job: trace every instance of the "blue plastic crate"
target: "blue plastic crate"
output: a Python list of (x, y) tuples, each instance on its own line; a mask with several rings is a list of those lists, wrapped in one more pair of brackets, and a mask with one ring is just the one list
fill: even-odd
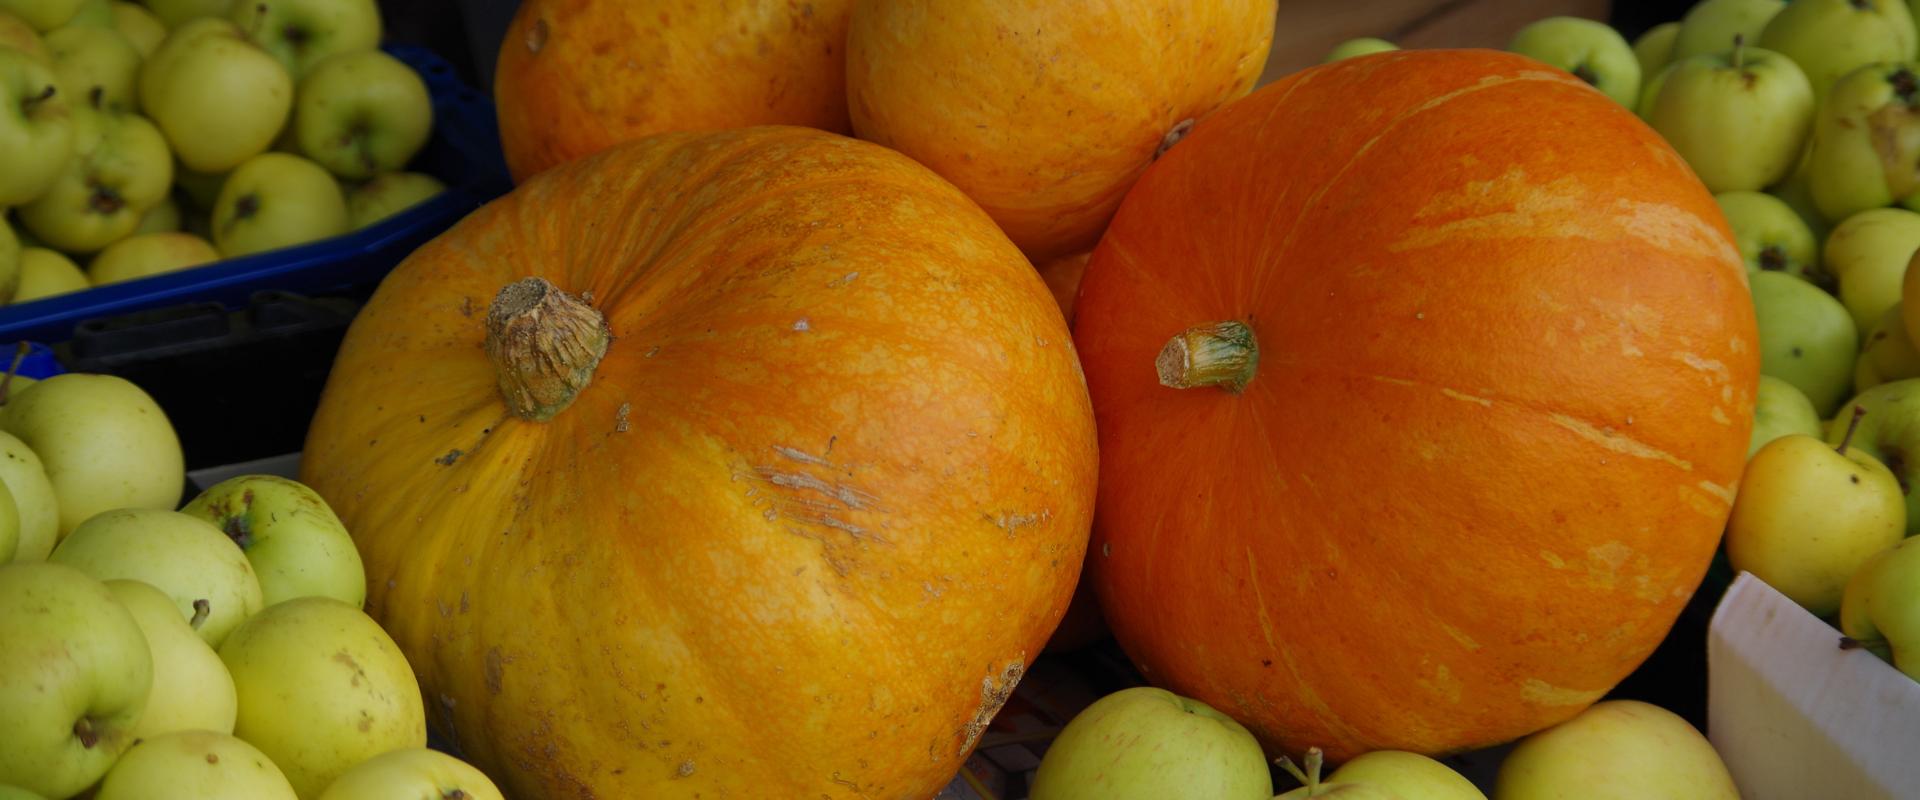
[(417, 71), (425, 81), (434, 105), (434, 128), (431, 140), (407, 169), (432, 174), (448, 186), (446, 193), (365, 229), (313, 243), (0, 308), (0, 343), (22, 340), (53, 343), (69, 340), (77, 324), (89, 319), (193, 302), (217, 302), (232, 308), (243, 308), (254, 292), (272, 289), (315, 296), (376, 283), (408, 254), (480, 206), (513, 187), (503, 157), (493, 105), (488, 96), (461, 83), (448, 63), (425, 48), (396, 45), (385, 50)]

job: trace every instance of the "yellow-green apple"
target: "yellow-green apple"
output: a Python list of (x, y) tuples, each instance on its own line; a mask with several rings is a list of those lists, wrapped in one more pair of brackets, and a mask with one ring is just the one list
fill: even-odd
[(1915, 26), (1905, 0), (1793, 0), (1768, 23), (1756, 44), (1792, 58), (1802, 68), (1814, 90), (1816, 103), (1823, 101), (1837, 80), (1859, 68), (1873, 63), (1911, 61), (1915, 56)]
[(211, 17), (225, 18), (230, 13), (235, 0), (142, 0), (148, 9), (171, 31), (199, 19)]
[(198, 495), (181, 512), (204, 519), (221, 529), (246, 555), (258, 575), (267, 606), (302, 596), (327, 596), (359, 608), (364, 603), (366, 592), (364, 567), (348, 531), (324, 500), (314, 491), (298, 482), (272, 475), (244, 475), (225, 480)]
[(1920, 109), (1920, 67), (1902, 62), (1865, 65), (1836, 80), (1816, 115), (1808, 164), (1808, 183), (1814, 201), (1823, 218), (1841, 222), (1862, 211), (1903, 202), (1920, 190)]
[(1863, 391), (1886, 381), (1920, 377), (1920, 349), (1916, 349), (1904, 325), (1904, 301), (1890, 308), (1863, 338), (1861, 355), (1856, 360), (1854, 391)]
[(1848, 449), (1863, 450), (1887, 467), (1895, 477), (1907, 499), (1906, 525), (1909, 536), (1920, 532), (1920, 501), (1913, 493), (1914, 486), (1920, 486), (1920, 379), (1906, 379), (1886, 382), (1860, 393), (1847, 403), (1827, 429), (1827, 442), (1837, 444), (1845, 434), (1855, 407), (1866, 410)]
[(266, 150), (288, 120), (294, 93), (293, 79), (275, 58), (248, 40), (234, 23), (223, 19), (199, 19), (174, 30), (148, 60), (140, 75), (139, 90), (142, 110), (154, 120), (186, 168), (203, 173), (221, 173)]
[(123, 0), (114, 0), (111, 4), (114, 27), (135, 49), (143, 59), (150, 56), (166, 36), (167, 30), (163, 23), (143, 6)]
[(178, 203), (171, 194), (147, 211), (142, 217), (132, 236), (151, 233), (175, 232), (180, 229), (182, 222), (182, 214)]
[(268, 152), (256, 156), (237, 167), (224, 183), (212, 215), (213, 240), (223, 256), (231, 258), (308, 243), (344, 233), (350, 229), (344, 197), (338, 182), (323, 168), (308, 159), (286, 153)]
[(120, 113), (135, 111), (137, 102), (135, 87), (142, 57), (132, 43), (114, 29), (85, 26), (67, 26), (48, 33), (44, 40), (52, 56), (57, 81), (67, 97), (90, 108)]
[(301, 597), (270, 606), (241, 625), (219, 649), (238, 689), (239, 711), (234, 734), (259, 747), (279, 766), (302, 797), (311, 799), (353, 766), (388, 751), (425, 747), (426, 731), (421, 694), (413, 672), (399, 648), (374, 620), (353, 606), (327, 597)]
[(217, 649), (238, 626), (264, 607), (258, 580), (249, 562), (218, 529), (203, 520), (173, 511), (146, 509), (118, 509), (97, 514), (81, 525), (58, 544), (48, 561), (70, 565), (100, 580), (127, 579), (145, 582), (167, 593), (179, 614), (203, 641)]
[(1317, 747), (1308, 749), (1304, 759), (1304, 768), (1283, 755), (1276, 762), (1302, 786), (1279, 795), (1272, 800), (1306, 800), (1310, 798), (1334, 798), (1338, 800), (1409, 800), (1408, 796), (1382, 786), (1361, 782), (1322, 780), (1322, 772), (1324, 760), (1323, 752)]
[(1824, 244), (1822, 264), (1838, 281), (1838, 295), (1861, 330), (1869, 328), (1891, 307), (1901, 301), (1907, 265), (1920, 248), (1920, 213), (1896, 208), (1877, 208), (1860, 212), (1846, 218), (1831, 231)]
[(1817, 241), (1823, 241), (1833, 225), (1819, 210), (1812, 197), (1811, 180), (1811, 151), (1812, 135), (1810, 135), (1807, 146), (1797, 161), (1796, 166), (1786, 178), (1768, 188), (1767, 193), (1781, 200), (1795, 211), (1812, 232)]
[(72, 18), (63, 27), (80, 26), (106, 28), (112, 28), (114, 23), (111, 8), (111, 0), (81, 0), (80, 4)]
[(390, 172), (381, 174), (347, 191), (346, 201), (350, 223), (354, 229), (366, 228), (441, 194), (447, 188), (440, 180), (428, 174), (413, 172)]
[(1530, 23), (1517, 32), (1507, 45), (1509, 51), (1530, 57), (1572, 73), (1630, 109), (1635, 105), (1641, 86), (1640, 64), (1630, 44), (1614, 29), (1601, 22), (1569, 16), (1555, 16)]
[(9, 491), (0, 484), (0, 564), (14, 562), (20, 539), (20, 520), (17, 509)]
[(1741, 798), (1728, 770), (1708, 740), (1682, 718), (1658, 706), (1634, 700), (1607, 700), (1594, 705), (1569, 720), (1523, 739), (1506, 757), (1499, 768), (1493, 796), (1496, 800), (1737, 800)]
[(67, 24), (79, 10), (83, 0), (0, 0), (0, 12), (8, 13), (20, 18), (42, 33), (49, 31)]
[(413, 748), (387, 752), (356, 765), (336, 779), (318, 796), (317, 800), (440, 800), (450, 798), (465, 800), (504, 800), (503, 794), (487, 776), (476, 768), (446, 753), (424, 748)]
[(1917, 250), (1909, 263), (1908, 268), (1902, 277), (1902, 322), (1910, 342), (1920, 343), (1920, 271), (1913, 268), (1912, 264), (1916, 261), (1920, 261), (1920, 250)]
[(10, 224), (0, 217), (0, 303), (10, 301), (18, 286), (20, 274), (20, 256), (22, 247)]
[(1920, 587), (1920, 539), (1908, 538), (1875, 555), (1862, 566), (1848, 583), (1840, 615), (1842, 632), (1853, 642), (1891, 660), (1896, 668), (1920, 681)]
[(1703, 0), (1691, 7), (1682, 18), (1673, 48), (1672, 60), (1676, 61), (1699, 55), (1724, 53), (1737, 34), (1750, 44), (1756, 42), (1768, 22), (1788, 4), (1783, 0)]
[(1802, 434), (1817, 437), (1825, 435), (1820, 417), (1804, 394), (1790, 383), (1768, 375), (1761, 375), (1757, 387), (1755, 405), (1755, 419), (1750, 438), (1748, 453), (1749, 459), (1770, 441), (1791, 434)]
[(17, 205), (31, 201), (49, 190), (60, 177), (74, 153), (76, 132), (70, 107), (58, 84), (50, 62), (39, 60), (25, 52), (8, 48), (0, 48), (0, 106), (7, 110), (0, 114), (0, 153), (7, 154), (7, 169), (0, 172), (0, 207)]
[(1834, 288), (1832, 278), (1820, 269), (1818, 243), (1805, 221), (1786, 203), (1773, 195), (1750, 191), (1731, 191), (1714, 196), (1735, 236), (1736, 242), (1749, 271), (1770, 270), (1792, 274), (1831, 292)]
[(432, 126), (432, 105), (426, 86), (414, 69), (377, 49), (337, 54), (315, 65), (299, 83), (293, 120), (299, 151), (343, 179), (361, 180), (404, 167), (427, 142)]
[(58, 506), (53, 490), (38, 456), (19, 439), (0, 430), (0, 480), (19, 520), (19, 538), (13, 556), (14, 561), (31, 562), (45, 560), (56, 544), (59, 534)]
[(1846, 308), (1832, 296), (1802, 280), (1781, 272), (1756, 272), (1749, 279), (1760, 335), (1762, 373), (1787, 381), (1803, 392), (1822, 416), (1830, 414), (1847, 393), (1859, 344), (1858, 331)]
[(79, 267), (64, 255), (52, 250), (38, 247), (25, 247), (21, 252), (19, 281), (11, 302), (21, 303), (87, 289), (90, 285)]
[(1366, 753), (1344, 763), (1328, 777), (1329, 782), (1365, 784), (1388, 790), (1405, 800), (1487, 800), (1484, 794), (1468, 779), (1434, 759), (1413, 752), (1385, 750)]
[(232, 681), (216, 652), (196, 634), (191, 621), (181, 618), (171, 598), (150, 584), (135, 580), (117, 579), (104, 582), (108, 588), (134, 618), (148, 642), (153, 668), (153, 687), (145, 703), (145, 710), (134, 729), (134, 738), (143, 739), (182, 730), (200, 730), (232, 733), (238, 703)]
[(1681, 25), (1680, 21), (1669, 21), (1651, 27), (1633, 41), (1632, 48), (1640, 66), (1643, 80), (1649, 80), (1672, 61)]
[(200, 173), (188, 169), (182, 164), (176, 164), (176, 183), (188, 206), (201, 212), (209, 213), (217, 204), (219, 193), (229, 173)]
[(23, 52), (41, 62), (51, 64), (51, 55), (46, 48), (38, 32), (21, 18), (5, 11), (0, 11), (0, 48), (12, 48)]
[(1334, 47), (1323, 60), (1323, 64), (1348, 58), (1382, 52), (1390, 52), (1400, 49), (1388, 40), (1372, 37), (1362, 37), (1345, 41)]
[(88, 108), (73, 109), (76, 136), (74, 156), (48, 191), (18, 209), (21, 221), (35, 236), (55, 248), (70, 253), (92, 253), (132, 233), (146, 211), (165, 198), (172, 180), (172, 160), (163, 137), (151, 123), (138, 115), (112, 113)]
[(1172, 797), (1206, 797), (1221, 800), (1271, 800), (1273, 793), (1271, 778), (1260, 745), (1248, 730), (1226, 715), (1201, 702), (1154, 687), (1130, 687), (1098, 699), (1074, 717), (1047, 749), (1030, 788), (1031, 800), (1155, 800)]
[(382, 28), (379, 10), (374, 0), (236, 0), (230, 17), (251, 37), (275, 56), (297, 80), (320, 62), (335, 54), (376, 49), (381, 39)]
[(1804, 75), (1790, 59), (1770, 51), (1735, 43), (1729, 51), (1688, 57), (1672, 64), (1662, 74), (1642, 113), (1647, 123), (1669, 140), (1712, 193), (1760, 189), (1786, 178), (1803, 150), (1813, 114), (1812, 92)]
[(95, 257), (88, 266), (88, 277), (93, 285), (98, 286), (136, 279), (206, 264), (219, 260), (219, 254), (210, 243), (192, 234), (173, 232), (130, 236), (111, 245)]
[(47, 800), (42, 795), (22, 788), (0, 784), (0, 800)]
[(0, 782), (56, 798), (69, 798), (94, 784), (133, 741), (132, 730), (141, 715), (152, 681), (152, 666), (146, 640), (132, 616), (99, 581), (67, 566), (43, 563), (0, 565), (0, 676), (0, 778)]
[[(1867, 558), (1901, 540), (1905, 534), (1905, 501), (1898, 482), (1886, 467), (1862, 450), (1849, 448), (1849, 438), (1832, 448), (1820, 438), (1795, 433), (1770, 442), (1750, 459), (1741, 478), (1724, 541), (1731, 567), (1755, 575), (1818, 617), (1838, 612), (1846, 582)], [(1859, 415), (1857, 411), (1848, 426), (1857, 427)]]
[(184, 730), (143, 739), (120, 759), (107, 774), (92, 800), (175, 800), (182, 797), (198, 800), (294, 800), (298, 797), (287, 779), (258, 748), (229, 734), (203, 730)]
[(171, 509), (177, 507), (184, 482), (184, 459), (177, 435), (162, 410), (146, 392), (122, 377), (68, 372), (42, 380), (10, 397), (0, 409), (0, 429), (15, 435), (40, 457), (60, 507), (60, 528), (64, 535), (100, 512), (117, 509)]

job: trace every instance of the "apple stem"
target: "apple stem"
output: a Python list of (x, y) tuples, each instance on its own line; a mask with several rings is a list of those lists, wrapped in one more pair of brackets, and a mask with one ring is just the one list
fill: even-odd
[(1736, 33), (1733, 38), (1733, 46), (1730, 59), (1732, 67), (1737, 71), (1744, 69), (1744, 34), (1740, 33)]
[(1305, 766), (1304, 770), (1284, 754), (1275, 760), (1279, 766), (1307, 788), (1306, 796), (1313, 797), (1320, 795), (1321, 772), (1324, 765), (1324, 753), (1319, 747), (1310, 747), (1304, 757)]
[(1839, 645), (1840, 650), (1849, 650), (1879, 647), (1888, 644), (1884, 638), (1866, 639), (1857, 639), (1844, 635), (1840, 638)]
[(73, 725), (73, 732), (85, 749), (92, 749), (98, 742), (100, 737), (91, 724), (88, 718), (82, 717)]
[(57, 91), (55, 85), (49, 84), (44, 90), (37, 95), (29, 97), (22, 101), (22, 111), (26, 113), (31, 113), (35, 106), (54, 97)]
[(1862, 418), (1866, 415), (1867, 411), (1864, 407), (1856, 405), (1847, 430), (1836, 450), (1840, 455), (1844, 456), (1849, 445), (1856, 432)]
[(198, 631), (210, 615), (210, 602), (205, 599), (197, 599), (193, 601), (194, 614), (189, 621), (190, 627)]
[(0, 406), (4, 406), (10, 398), (10, 385), (24, 359), (31, 351), (31, 346), (25, 340), (17, 343), (15, 355), (4, 376), (0, 378)]

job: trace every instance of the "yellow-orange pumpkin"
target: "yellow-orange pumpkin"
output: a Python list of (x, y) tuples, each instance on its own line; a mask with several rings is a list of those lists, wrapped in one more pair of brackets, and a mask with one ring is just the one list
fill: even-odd
[(435, 721), (515, 797), (926, 798), (946, 782), (1063, 614), (1083, 559), (1096, 467), (1091, 411), (1070, 339), (1047, 289), (1015, 247), (959, 192), (907, 158), (867, 143), (799, 127), (649, 137), (545, 172), (415, 252), (388, 277), (347, 334), (310, 432), (302, 476), (338, 509), (366, 559), (370, 609), (417, 667)]
[(1660, 643), (1710, 564), (1743, 463), (1758, 369), (1755, 323), (1740, 258), (1712, 198), (1668, 145), (1634, 116), (1580, 81), (1513, 55), (1484, 51), (1407, 51), (1351, 59), (1297, 73), (1215, 114), (1152, 167), (1131, 191), (1088, 265), (1074, 319), (1101, 435), (1101, 485), (1089, 563), (1109, 626), (1149, 680), (1227, 711), (1285, 753), (1319, 745), (1337, 759), (1384, 747), (1435, 753), (1500, 743), (1570, 717), (1606, 693)]
[(1093, 4), (1051, 0), (860, 0), (852, 14), (846, 79), (852, 123), (858, 135), (906, 153), (946, 177), (978, 202), (1036, 262), (1090, 249), (1127, 189), (1161, 148), (1218, 105), (1249, 92), (1265, 63), (1275, 26), (1276, 0), (1105, 0)]
[(850, 0), (526, 0), (520, 4), (498, 52), (494, 89), (501, 136), (509, 169), (516, 180), (620, 142), (662, 132), (714, 130), (763, 124), (793, 124), (846, 133), (845, 46)]

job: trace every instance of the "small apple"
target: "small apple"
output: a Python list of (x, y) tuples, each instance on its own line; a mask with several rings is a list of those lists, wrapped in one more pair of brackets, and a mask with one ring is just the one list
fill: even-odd
[(14, 562), (20, 540), (20, 519), (16, 505), (11, 496), (11, 492), (0, 484), (0, 564)]
[(356, 765), (331, 783), (316, 800), (398, 800), (458, 798), (462, 800), (504, 800), (503, 794), (487, 776), (476, 768), (448, 754), (426, 748), (414, 748), (387, 752)]
[(178, 29), (196, 20), (210, 17), (225, 18), (230, 14), (235, 0), (142, 0), (148, 9), (171, 31)]
[(1569, 16), (1555, 16), (1534, 22), (1522, 28), (1507, 45), (1509, 51), (1536, 59), (1573, 74), (1629, 108), (1634, 107), (1640, 92), (1642, 78), (1639, 62), (1631, 46), (1617, 31), (1601, 22)]
[(23, 20), (40, 32), (44, 33), (67, 24), (79, 10), (83, 0), (0, 0), (0, 11), (13, 15)]
[(1669, 21), (1651, 27), (1632, 42), (1632, 48), (1641, 68), (1643, 78), (1650, 79), (1672, 61), (1681, 23), (1677, 21)]
[(0, 207), (13, 206), (28, 202), (48, 191), (61, 176), (74, 153), (76, 132), (67, 100), (60, 90), (50, 62), (43, 62), (22, 51), (0, 47), (0, 105), (19, 113), (0, 114), (0, 152), (8, 155), (8, 168), (0, 173)]
[(182, 165), (177, 165), (176, 174), (176, 183), (188, 206), (201, 212), (210, 213), (217, 205), (219, 193), (229, 173), (203, 173), (195, 172)]
[(19, 520), (19, 535), (12, 559), (17, 562), (34, 562), (46, 560), (59, 538), (58, 505), (51, 484), (37, 455), (18, 438), (0, 431), (0, 480)]
[(122, 0), (115, 0), (111, 4), (114, 27), (135, 49), (142, 59), (149, 58), (166, 36), (168, 30), (152, 13), (142, 6)]
[(101, 286), (175, 271), (218, 261), (221, 257), (211, 244), (192, 234), (174, 232), (130, 236), (111, 245), (94, 258), (88, 267), (88, 275), (92, 285)]
[(153, 668), (153, 689), (146, 700), (145, 710), (132, 732), (137, 740), (177, 731), (198, 730), (232, 733), (237, 703), (232, 681), (216, 652), (194, 632), (193, 623), (181, 618), (172, 599), (156, 587), (140, 581), (116, 579), (104, 583), (139, 625), (149, 646)]
[(1885, 63), (1861, 67), (1836, 80), (1816, 116), (1808, 159), (1808, 181), (1812, 197), (1823, 218), (1841, 222), (1860, 212), (1904, 201), (1920, 191), (1920, 73), (1914, 65)]
[(1785, 202), (1771, 195), (1753, 191), (1734, 191), (1714, 195), (1735, 236), (1736, 242), (1749, 271), (1769, 270), (1791, 274), (1829, 291), (1836, 288), (1833, 278), (1820, 269), (1818, 243), (1805, 221)]
[(1723, 53), (1737, 34), (1749, 43), (1755, 43), (1770, 20), (1788, 4), (1784, 0), (1701, 0), (1682, 17), (1673, 47), (1672, 62), (1699, 55)]
[(260, 154), (237, 167), (224, 183), (214, 211), (212, 224), (215, 244), (224, 256), (231, 258), (303, 244), (345, 233), (349, 228), (346, 205), (340, 186), (326, 170), (310, 160), (289, 154), (272, 152)]
[(1837, 80), (1860, 67), (1880, 62), (1912, 61), (1915, 56), (1915, 24), (1904, 0), (1793, 0), (1767, 24), (1756, 44), (1791, 58), (1799, 65), (1813, 87), (1816, 103), (1822, 102)]
[(1324, 64), (1353, 57), (1383, 52), (1391, 52), (1400, 49), (1395, 45), (1387, 40), (1371, 37), (1362, 37), (1345, 41), (1333, 48), (1323, 60)]
[(1833, 225), (1819, 210), (1812, 196), (1811, 181), (1811, 134), (1807, 145), (1792, 172), (1784, 179), (1768, 188), (1766, 192), (1792, 208), (1813, 234), (1817, 241), (1823, 241)]
[(134, 112), (137, 102), (134, 89), (142, 58), (135, 46), (114, 29), (83, 26), (69, 26), (47, 33), (45, 42), (52, 56), (57, 81), (67, 97), (90, 108), (118, 113)]
[(402, 62), (376, 49), (339, 54), (315, 65), (299, 83), (293, 119), (299, 151), (344, 179), (360, 180), (404, 167), (427, 142), (432, 126), (432, 104), (426, 85), (415, 71)]
[(6, 785), (0, 785), (0, 800), (47, 800), (43, 796), (25, 789)]
[(55, 183), (44, 194), (19, 208), (20, 219), (31, 232), (55, 248), (71, 253), (92, 253), (132, 233), (146, 211), (165, 198), (172, 180), (172, 160), (160, 131), (142, 117), (83, 108), (74, 110), (76, 138), (75, 155)]
[(21, 252), (19, 281), (11, 302), (16, 304), (87, 289), (91, 286), (78, 266), (65, 256), (55, 251), (37, 247), (26, 247)]
[(1296, 780), (1302, 783), (1300, 787), (1279, 795), (1272, 800), (1307, 800), (1311, 798), (1335, 798), (1339, 800), (1407, 800), (1401, 794), (1369, 783), (1322, 780), (1321, 775), (1324, 759), (1323, 752), (1318, 748), (1310, 748), (1305, 755), (1305, 767), (1301, 767), (1284, 755), (1277, 760), (1280, 766)]
[(1805, 145), (1813, 112), (1811, 89), (1797, 65), (1782, 55), (1736, 42), (1728, 52), (1687, 57), (1674, 63), (1657, 79), (1654, 93), (1644, 99), (1643, 118), (1670, 142), (1711, 192), (1757, 191), (1788, 176)]
[(147, 738), (128, 750), (106, 775), (92, 800), (175, 800), (180, 797), (201, 800), (298, 800), (290, 783), (259, 748), (225, 733), (203, 730), (184, 730)]
[(63, 27), (92, 27), (110, 29), (115, 25), (111, 8), (111, 0), (82, 0), (74, 15)]
[(1849, 581), (1840, 614), (1841, 630), (1850, 640), (1889, 660), (1905, 674), (1920, 680), (1920, 590), (1920, 545), (1913, 544), (1919, 539), (1908, 538), (1869, 558)]
[(1803, 281), (1781, 272), (1757, 272), (1749, 278), (1759, 331), (1762, 373), (1787, 381), (1804, 393), (1821, 416), (1830, 413), (1846, 396), (1859, 344), (1858, 331), (1845, 307), (1830, 295)]
[(1468, 779), (1435, 759), (1411, 752), (1385, 750), (1366, 753), (1344, 763), (1328, 777), (1329, 782), (1367, 784), (1392, 792), (1405, 800), (1487, 800), (1484, 794)]
[(185, 481), (184, 460), (179, 439), (162, 410), (146, 392), (125, 379), (109, 375), (67, 373), (44, 379), (8, 398), (0, 410), (0, 429), (16, 436), (40, 457), (58, 500), (63, 535), (103, 511), (118, 509), (171, 509), (177, 507)]
[(374, 0), (236, 0), (231, 17), (252, 38), (277, 58), (296, 79), (305, 75), (319, 63), (336, 54), (377, 49), (382, 33), (381, 16)]
[(346, 201), (350, 223), (355, 230), (369, 227), (437, 196), (445, 191), (445, 185), (434, 176), (413, 172), (390, 172), (381, 174), (348, 190)]
[(1769, 375), (1762, 375), (1759, 380), (1755, 404), (1755, 421), (1750, 438), (1748, 453), (1749, 459), (1769, 442), (1790, 434), (1801, 434), (1818, 437), (1824, 436), (1824, 427), (1811, 402), (1792, 384)]
[(246, 559), (219, 530), (203, 520), (173, 511), (146, 509), (121, 509), (99, 513), (82, 524), (58, 544), (48, 561), (72, 566), (101, 580), (128, 579), (148, 583), (165, 592), (172, 600), (182, 619), (189, 621), (199, 638), (216, 648), (245, 620), (264, 607), (257, 577)]
[(1871, 327), (1890, 308), (1902, 300), (1903, 283), (1908, 263), (1920, 249), (1920, 213), (1894, 208), (1878, 208), (1860, 212), (1848, 217), (1833, 229), (1824, 244), (1823, 259), (1824, 266), (1838, 281), (1838, 295), (1861, 330)]
[(1839, 416), (1827, 429), (1826, 440), (1836, 445), (1845, 434), (1855, 407), (1866, 410), (1848, 449), (1862, 449), (1886, 466), (1895, 477), (1907, 499), (1906, 521), (1908, 534), (1920, 533), (1920, 500), (1912, 490), (1920, 484), (1920, 379), (1904, 379), (1884, 383), (1860, 393), (1845, 405)]
[(184, 165), (197, 173), (223, 173), (268, 148), (288, 120), (294, 93), (293, 79), (271, 55), (246, 39), (239, 27), (225, 19), (200, 19), (174, 30), (147, 62), (141, 73), (139, 88), (141, 108), (152, 117)]
[(1598, 702), (1572, 719), (1523, 739), (1506, 757), (1500, 766), (1493, 796), (1502, 800), (1540, 800), (1578, 798), (1632, 798), (1636, 800), (1739, 800), (1740, 795), (1726, 767), (1707, 739), (1679, 716), (1657, 706), (1631, 699)]
[(221, 530), (243, 550), (260, 578), (265, 603), (269, 606), (298, 597), (319, 595), (334, 598), (359, 609), (366, 596), (364, 566), (348, 531), (322, 498), (313, 490), (297, 482), (272, 475), (243, 475), (217, 483), (190, 502), (181, 512), (208, 521)]
[(426, 746), (426, 728), (421, 694), (414, 673), (397, 645), (375, 621), (353, 606), (327, 597), (302, 597), (272, 605), (242, 624), (219, 649), (238, 689), (239, 711), (235, 734), (260, 748), (279, 766), (302, 797), (314, 797), (351, 768), (385, 752)]
[(12, 48), (23, 52), (44, 64), (51, 65), (52, 59), (39, 34), (33, 27), (19, 17), (0, 10), (0, 48)]
[(1219, 800), (1272, 800), (1272, 781), (1260, 746), (1251, 733), (1234, 720), (1203, 703), (1158, 688), (1141, 686), (1122, 689), (1099, 699), (1077, 714), (1051, 743), (1042, 760), (1029, 791), (1032, 800), (1157, 800), (1174, 797), (1204, 797)]
[(0, 778), (0, 782), (56, 798), (70, 798), (95, 783), (133, 741), (132, 730), (142, 713), (152, 682), (152, 666), (146, 640), (132, 616), (99, 581), (67, 566), (42, 563), (0, 565), (0, 657)]
[(20, 275), (20, 256), (22, 248), (17, 236), (12, 230), (11, 225), (0, 219), (0, 303), (9, 302), (18, 287)]
[(1920, 377), (1920, 353), (1908, 335), (1904, 322), (1904, 303), (1895, 303), (1863, 338), (1862, 351), (1856, 363), (1855, 391), (1863, 391), (1886, 381)]
[(154, 233), (178, 232), (182, 223), (182, 214), (178, 202), (170, 195), (146, 212), (131, 236)]

